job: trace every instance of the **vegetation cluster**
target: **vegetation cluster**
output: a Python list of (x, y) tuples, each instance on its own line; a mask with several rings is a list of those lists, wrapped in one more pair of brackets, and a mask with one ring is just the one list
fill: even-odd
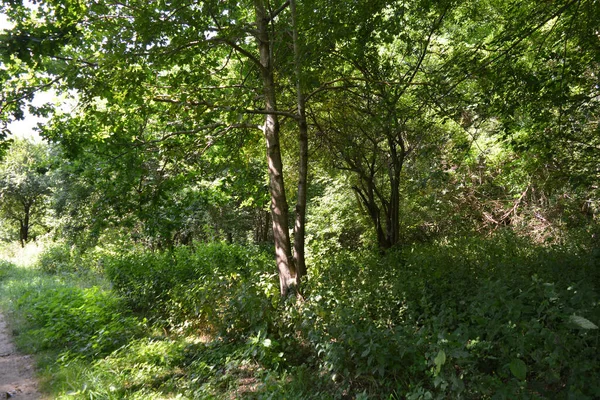
[(381, 256), (372, 252), (344, 251), (322, 261), (306, 283), (304, 301), (281, 301), (277, 285), (271, 258), (259, 247), (201, 243), (158, 254), (139, 247), (124, 247), (82, 256), (64, 244), (55, 244), (43, 251), (33, 266), (23, 267), (5, 261), (2, 266), (3, 304), (18, 327), (17, 338), (24, 348), (41, 354), (46, 386), (56, 398), (349, 398), (594, 398), (600, 393), (597, 349), (600, 308), (597, 300), (599, 255), (569, 247), (542, 248), (507, 232), (488, 239), (466, 238), (417, 246)]
[[(201, 0), (41, 0), (33, 2), (1, 1), (0, 11), (13, 25), (0, 31), (0, 304), (22, 349), (37, 355), (46, 390), (53, 398), (110, 399), (306, 399), (599, 399), (600, 245), (600, 0), (507, 1), (503, 0)], [(10, 137), (12, 124), (28, 113), (44, 117), (36, 142)], [(40, 105), (32, 101), (39, 93), (53, 93), (57, 100)]]

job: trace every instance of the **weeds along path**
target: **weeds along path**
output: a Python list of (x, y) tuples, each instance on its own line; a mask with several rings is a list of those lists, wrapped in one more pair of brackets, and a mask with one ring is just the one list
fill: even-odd
[(7, 328), (3, 315), (0, 312), (0, 399), (4, 399), (9, 398), (17, 400), (26, 400), (41, 399), (41, 395), (37, 389), (37, 383), (34, 377), (33, 361), (27, 356), (22, 355), (17, 352)]

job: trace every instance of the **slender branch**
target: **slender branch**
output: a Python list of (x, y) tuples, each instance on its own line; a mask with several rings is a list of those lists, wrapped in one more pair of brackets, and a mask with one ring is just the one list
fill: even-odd
[(426, 56), (434, 34), (440, 26), (443, 20), (449, 9), (449, 6), (444, 9), (432, 27), (430, 31), (419, 59), (408, 80), (405, 79), (406, 75), (403, 80), (406, 82), (404, 87), (397, 96), (401, 97), (412, 83), (413, 80), (420, 69), (423, 62)]
[(380, 84), (388, 86), (395, 86), (403, 84), (407, 86), (425, 86), (429, 84), (426, 82), (410, 82), (387, 80), (373, 80), (368, 78), (362, 77), (344, 77), (323, 83), (320, 87), (307, 94), (305, 97), (306, 101), (313, 96), (321, 92), (331, 90), (347, 90), (360, 87), (359, 85), (331, 86), (341, 82), (349, 82), (353, 81), (360, 82), (366, 82)]
[(227, 106), (220, 106), (216, 104), (205, 101), (182, 101), (177, 99), (173, 99), (168, 97), (157, 96), (153, 98), (152, 97), (152, 101), (166, 103), (181, 105), (183, 104), (196, 107), (201, 106), (205, 106), (213, 109), (222, 110), (220, 111), (238, 112), (246, 114), (271, 115), (277, 115), (293, 119), (297, 119), (298, 117), (297, 113), (286, 111), (273, 111), (259, 110), (243, 109), (235, 107)]
[(0, 113), (1, 115), (9, 104), (15, 104), (32, 96), (41, 91), (50, 87), (55, 83), (62, 79), (62, 76), (60, 76), (47, 83), (31, 88), (23, 94), (12, 99), (4, 101), (0, 108)]
[(207, 42), (222, 43), (227, 45), (231, 47), (246, 57), (253, 63), (261, 69), (265, 68), (264, 67), (256, 56), (249, 51), (243, 48), (238, 44), (234, 40), (227, 38), (214, 37), (206, 40)]
[(506, 56), (507, 55), (522, 42), (533, 34), (547, 24), (547, 22), (559, 16), (574, 4), (579, 2), (581, 0), (572, 0), (550, 15), (537, 25), (532, 28), (516, 40), (505, 49), (501, 50), (499, 54), (485, 62), (471, 72), (467, 72), (464, 77), (455, 82), (446, 92), (443, 96), (447, 96), (462, 83), (470, 78), (478, 71), (480, 71)]
[(290, 2), (290, 0), (286, 0), (279, 8), (273, 11), (267, 19), (267, 22), (269, 22), (276, 18), (283, 10), (289, 6)]
[(54, 55), (50, 57), (57, 60), (66, 61), (73, 61), (95, 68), (99, 66), (98, 62), (89, 61), (81, 59), (75, 59), (71, 57), (66, 57)]

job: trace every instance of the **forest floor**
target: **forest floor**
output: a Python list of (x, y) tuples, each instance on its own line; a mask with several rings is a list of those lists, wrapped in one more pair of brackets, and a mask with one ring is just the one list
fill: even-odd
[(10, 335), (5, 321), (3, 315), (0, 313), (0, 399), (5, 399), (9, 398), (19, 400), (28, 400), (41, 399), (42, 397), (37, 388), (38, 387), (33, 366), (33, 361), (30, 357), (18, 353)]

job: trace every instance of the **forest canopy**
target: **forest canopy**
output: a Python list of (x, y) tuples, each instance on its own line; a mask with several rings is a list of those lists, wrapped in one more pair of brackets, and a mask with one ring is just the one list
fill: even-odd
[(372, 237), (382, 250), (463, 230), (494, 229), (500, 225), (545, 233), (565, 224), (564, 215), (551, 216), (561, 194), (580, 202), (567, 202), (592, 216), (598, 176), (598, 117), (599, 14), (596, 1), (561, 1), (530, 4), (499, 1), (378, 1), (341, 3), (324, 1), (240, 2), (82, 2), (61, 0), (35, 3), (3, 2), (3, 10), (15, 26), (2, 34), (2, 123), (23, 117), (23, 109), (36, 93), (51, 88), (72, 97), (78, 106), (68, 114), (48, 104), (33, 111), (51, 118), (39, 132), (60, 154), (57, 214), (63, 216), (61, 230), (84, 241), (108, 228), (127, 227), (136, 238), (162, 247), (215, 236), (237, 241), (273, 239), (283, 293), (305, 274), (305, 245), (306, 231), (307, 197), (319, 195), (327, 179), (345, 182), (342, 189), (357, 200), (353, 207), (365, 216), (351, 228)]

